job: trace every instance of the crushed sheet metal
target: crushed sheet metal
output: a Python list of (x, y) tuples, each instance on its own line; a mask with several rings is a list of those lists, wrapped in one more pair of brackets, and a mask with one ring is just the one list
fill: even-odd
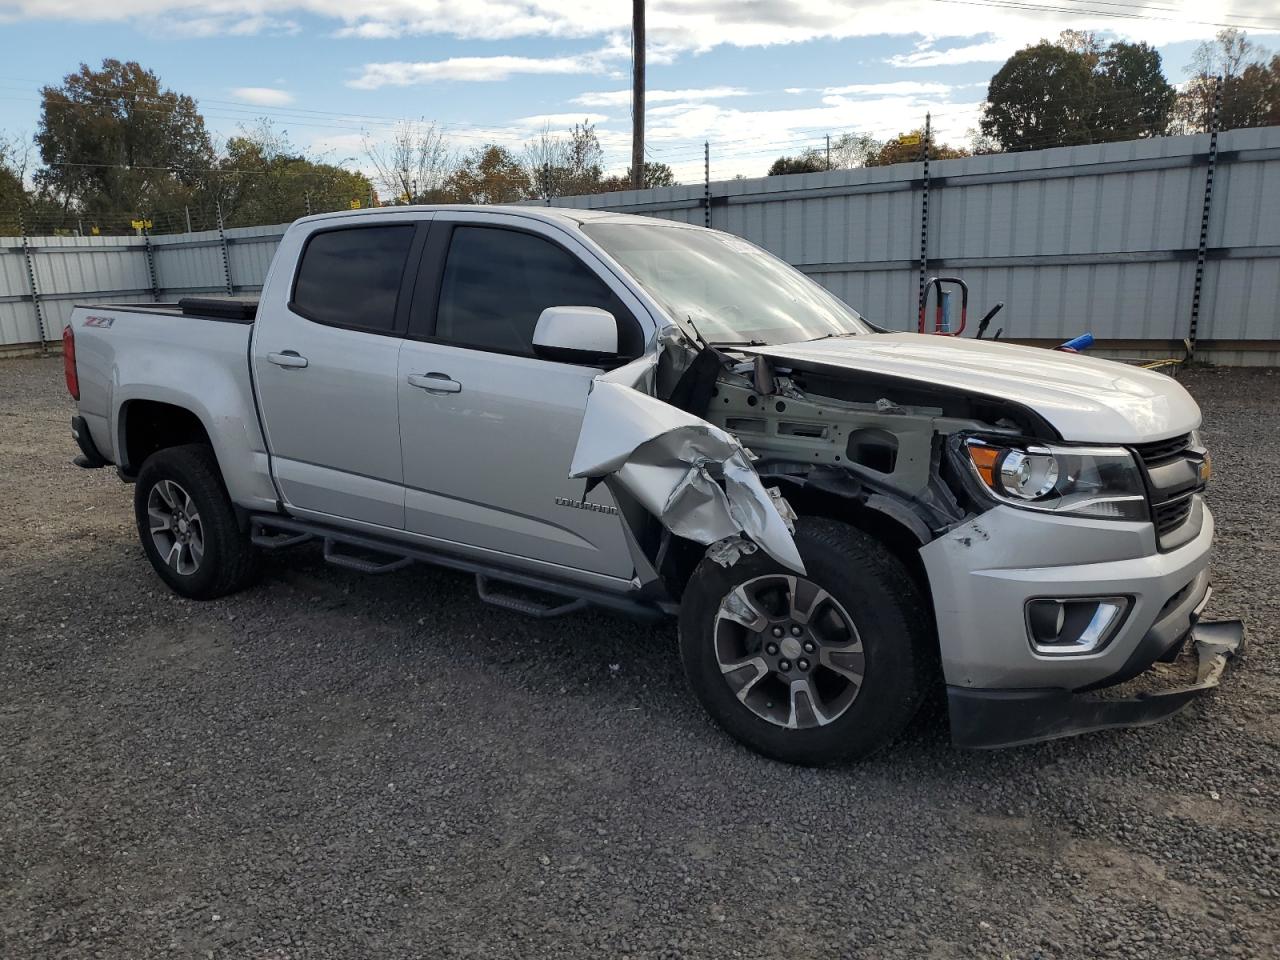
[(744, 556), (748, 556), (755, 553), (758, 549), (755, 544), (741, 536), (734, 536), (718, 542), (711, 545), (706, 552), (706, 557), (721, 566), (727, 568), (733, 566)]
[[(628, 382), (642, 382), (650, 370), (639, 361), (594, 380), (569, 475), (575, 478), (598, 478), (610, 475), (676, 535), (708, 545), (742, 533), (782, 565), (803, 573), (804, 569), (789, 526), (751, 464), (744, 448), (729, 434), (703, 420), (633, 388)], [(714, 475), (722, 476), (723, 488)]]

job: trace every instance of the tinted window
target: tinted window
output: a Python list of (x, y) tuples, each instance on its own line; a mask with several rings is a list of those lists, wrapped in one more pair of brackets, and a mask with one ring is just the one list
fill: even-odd
[(295, 284), (293, 302), (298, 312), (320, 323), (391, 333), (394, 327), (397, 298), (405, 261), (416, 229), (409, 225), (341, 229), (317, 233), (306, 244)]
[(453, 343), (509, 353), (532, 355), (532, 336), (541, 311), (550, 306), (595, 306), (610, 311), (619, 321), (620, 345), (624, 352), (638, 352), (639, 331), (623, 305), (602, 280), (571, 254), (550, 241), (530, 234), (497, 228), (460, 226), (454, 229), (444, 268), (436, 320), (435, 337)]

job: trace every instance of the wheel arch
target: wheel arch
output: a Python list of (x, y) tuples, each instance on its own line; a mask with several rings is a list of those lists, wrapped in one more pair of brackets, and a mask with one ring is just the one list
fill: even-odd
[(126, 479), (135, 479), (147, 457), (162, 449), (192, 443), (202, 443), (212, 447), (216, 463), (218, 454), (210, 432), (200, 416), (186, 405), (145, 397), (136, 397), (122, 401), (117, 416), (117, 445), (119, 470)]

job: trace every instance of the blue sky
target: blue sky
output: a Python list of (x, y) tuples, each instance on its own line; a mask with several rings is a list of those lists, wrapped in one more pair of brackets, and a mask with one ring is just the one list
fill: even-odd
[[(547, 123), (558, 131), (585, 117), (596, 123), (611, 171), (620, 172), (629, 161), (629, 0), (416, 0), (202, 0), (0, 0), (0, 133), (29, 135), (37, 127), (39, 86), (57, 81), (83, 61), (95, 66), (105, 57), (136, 60), (157, 72), (166, 86), (196, 97), (217, 141), (263, 115), (288, 132), (294, 143), (353, 167), (368, 168), (362, 142), (387, 139), (399, 119), (435, 121), (458, 151), (492, 140), (517, 147)], [(775, 156), (822, 144), (825, 132), (861, 131), (882, 139), (919, 125), (929, 110), (943, 139), (964, 143), (992, 73), (1017, 48), (1070, 27), (1152, 42), (1161, 50), (1170, 80), (1182, 81), (1194, 46), (1225, 22), (1280, 30), (1280, 0), (1232, 4), (1152, 0), (1140, 21), (1096, 14), (1135, 11), (1140, 0), (1025, 0), (1072, 11), (1046, 13), (986, 5), (1009, 0), (804, 0), (650, 0), (649, 158), (669, 162), (684, 181), (701, 179), (701, 142), (712, 141), (713, 178), (762, 174)], [(1253, 29), (1254, 39), (1275, 48), (1277, 36)]]

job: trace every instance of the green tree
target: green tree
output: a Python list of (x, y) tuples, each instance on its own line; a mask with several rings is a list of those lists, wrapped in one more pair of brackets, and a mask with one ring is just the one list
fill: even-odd
[(181, 206), (203, 185), (215, 156), (203, 119), (193, 98), (162, 87), (156, 74), (135, 62), (106, 59), (96, 72), (84, 63), (58, 86), (45, 86), (41, 92), (41, 115), (35, 141), (45, 167), (35, 175), (36, 185), (67, 209), (100, 216), (141, 213), (165, 206)]
[(464, 157), (460, 165), (444, 183), (445, 193), (452, 202), (476, 204), (511, 203), (530, 196), (532, 185), (527, 173), (518, 159), (506, 148), (494, 143), (473, 150)]
[(796, 156), (782, 156), (776, 159), (768, 170), (767, 176), (773, 176), (803, 173), (821, 172), (828, 169), (825, 157), (816, 150), (809, 149)]
[(1018, 51), (991, 78), (980, 124), (983, 134), (994, 139), (1004, 150), (1033, 149), (1040, 147), (1089, 143), (1094, 138), (1092, 129), (1095, 110), (1094, 77), (1088, 55), (1045, 41)]
[(16, 235), (19, 231), (20, 214), (24, 216), (30, 200), (26, 187), (27, 145), (21, 137), (0, 134), (0, 235)]
[(1163, 75), (1161, 55), (1155, 49), (1144, 43), (1115, 42), (1102, 51), (1096, 66), (1094, 94), (1096, 105), (1092, 126), (1093, 142), (1108, 142), (1163, 135), (1166, 131), (1178, 93)]
[(234, 226), (288, 223), (305, 214), (309, 206), (312, 212), (342, 209), (376, 203), (376, 194), (368, 177), (333, 164), (310, 159), (293, 146), (285, 133), (277, 132), (269, 121), (263, 121), (228, 140), (226, 156), (218, 163), (218, 175), (212, 189), (212, 199), (221, 203), (225, 224)]
[[(676, 186), (678, 183), (671, 168), (663, 163), (646, 161), (643, 166), (642, 177), (642, 189)], [(632, 189), (632, 168), (628, 167), (624, 175), (607, 177), (600, 184), (601, 192), (619, 191)]]

